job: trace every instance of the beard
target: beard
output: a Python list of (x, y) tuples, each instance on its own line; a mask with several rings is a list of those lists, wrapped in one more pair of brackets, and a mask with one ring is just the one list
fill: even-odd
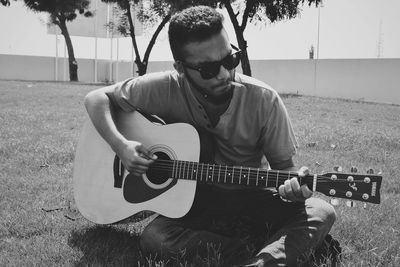
[(226, 101), (230, 100), (233, 94), (233, 90), (234, 86), (231, 81), (234, 81), (235, 73), (235, 69), (234, 69), (230, 71), (230, 78), (226, 81), (222, 83), (216, 85), (210, 88), (211, 91), (219, 87), (224, 86), (224, 85), (228, 87), (223, 93), (216, 95), (213, 94), (208, 91), (207, 90), (196, 83), (187, 72), (188, 71), (184, 70), (185, 77), (186, 77), (192, 87), (196, 90), (208, 101), (215, 104), (225, 103)]

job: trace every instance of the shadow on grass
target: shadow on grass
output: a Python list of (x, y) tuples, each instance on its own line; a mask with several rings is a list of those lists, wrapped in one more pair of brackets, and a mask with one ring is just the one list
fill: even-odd
[(139, 248), (139, 236), (131, 233), (125, 230), (121, 230), (111, 226), (95, 226), (92, 227), (72, 232), (71, 236), (68, 241), (69, 245), (74, 248), (81, 250), (83, 253), (83, 257), (74, 266), (132, 266), (141, 265), (137, 263), (144, 261)]

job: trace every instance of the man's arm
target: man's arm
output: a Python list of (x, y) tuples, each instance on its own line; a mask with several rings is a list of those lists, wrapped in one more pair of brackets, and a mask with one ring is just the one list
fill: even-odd
[(121, 111), (120, 107), (112, 102), (113, 86), (109, 86), (90, 92), (85, 98), (84, 103), (89, 116), (96, 129), (105, 141), (110, 145), (113, 150), (119, 157), (127, 170), (136, 174), (139, 175), (147, 171), (149, 164), (151, 164), (156, 157), (153, 155), (144, 147), (140, 143), (133, 140), (127, 140), (118, 130), (113, 119), (116, 113)]

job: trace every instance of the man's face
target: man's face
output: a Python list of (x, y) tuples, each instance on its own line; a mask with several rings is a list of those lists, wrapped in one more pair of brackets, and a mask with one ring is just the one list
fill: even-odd
[[(220, 61), (228, 55), (232, 53), (232, 49), (226, 32), (224, 29), (218, 34), (205, 41), (189, 43), (182, 48), (185, 56), (184, 63), (193, 66), (201, 66), (205, 63), (210, 62)], [(183, 65), (183, 68), (188, 79), (194, 87), (199, 87), (210, 95), (216, 97), (221, 96), (228, 93), (232, 88), (231, 82), (234, 77), (234, 69), (230, 71), (221, 65), (219, 72), (216, 76), (209, 79), (204, 79), (198, 70), (188, 68)]]

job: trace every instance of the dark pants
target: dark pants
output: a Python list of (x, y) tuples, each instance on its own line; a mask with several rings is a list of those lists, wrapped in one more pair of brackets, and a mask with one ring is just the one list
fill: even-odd
[(304, 203), (283, 202), (276, 192), (256, 189), (226, 190), (207, 185), (200, 185), (197, 191), (195, 202), (190, 212), (182, 218), (174, 219), (159, 216), (146, 227), (141, 237), (141, 247), (144, 252), (166, 258), (184, 252), (187, 257), (207, 255), (211, 249), (219, 251), (226, 265), (231, 265), (236, 262), (259, 253), (266, 253), (268, 260), (265, 266), (295, 266), (299, 257), (305, 255), (321, 243), (330, 230), (337, 216), (332, 206), (321, 199), (311, 198)]

